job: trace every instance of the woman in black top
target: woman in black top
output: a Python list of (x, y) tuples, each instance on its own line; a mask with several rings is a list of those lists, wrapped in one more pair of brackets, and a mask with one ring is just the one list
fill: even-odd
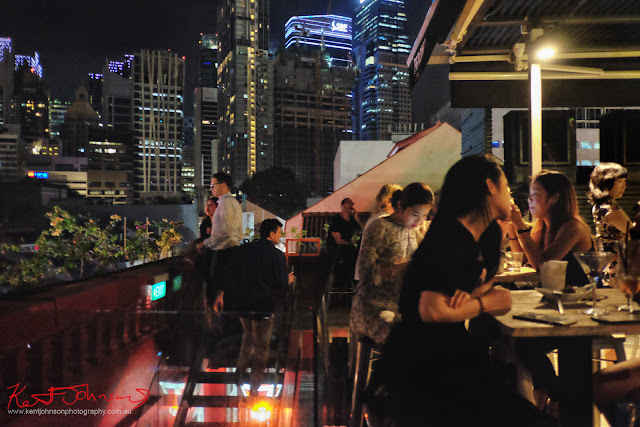
[(401, 322), (392, 330), (384, 350), (384, 378), (389, 391), (395, 418), (401, 426), (520, 426), (547, 425), (544, 416), (522, 397), (512, 394), (496, 383), (489, 370), (487, 352), (465, 328), (464, 321), (485, 312), (507, 312), (511, 306), (510, 292), (491, 282), (498, 266), (502, 233), (496, 219), (508, 220), (511, 210), (510, 191), (506, 178), (497, 164), (483, 156), (471, 156), (458, 161), (447, 173), (441, 192), (441, 199), (437, 214), (427, 234), (408, 267), (400, 299)]

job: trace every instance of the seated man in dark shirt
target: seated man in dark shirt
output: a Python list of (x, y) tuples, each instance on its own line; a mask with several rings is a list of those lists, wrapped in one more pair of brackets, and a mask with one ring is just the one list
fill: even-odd
[(260, 239), (240, 246), (228, 272), (229, 278), (218, 295), (214, 303), (214, 310), (219, 313), (225, 306), (227, 311), (231, 310), (239, 312), (243, 330), (243, 336), (237, 364), (237, 379), (240, 380), (247, 367), (251, 367), (251, 393), (255, 394), (264, 377), (266, 364), (268, 359), (274, 315), (273, 315), (277, 294), (286, 290), (294, 278), (293, 273), (287, 274), (285, 254), (274, 246), (279, 243), (282, 236), (282, 224), (276, 219), (265, 219), (260, 226)]
[(358, 213), (354, 207), (354, 202), (349, 198), (344, 198), (341, 203), (341, 211), (331, 219), (327, 240), (327, 247), (332, 257), (334, 280), (334, 288), (345, 290), (351, 288), (354, 275), (358, 249), (352, 242), (354, 234), (364, 228), (363, 225), (358, 217)]

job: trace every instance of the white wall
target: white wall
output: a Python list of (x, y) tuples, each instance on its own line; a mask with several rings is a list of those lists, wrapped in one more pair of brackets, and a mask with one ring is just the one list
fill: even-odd
[(391, 141), (382, 140), (380, 141), (341, 141), (338, 148), (334, 162), (334, 189), (339, 189), (388, 158), (387, 156), (395, 144)]
[[(412, 182), (426, 182), (434, 192), (439, 190), (445, 175), (449, 168), (460, 158), (461, 146), (461, 133), (446, 123), (435, 126), (429, 130), (425, 131), (425, 135), (413, 143), (331, 194), (303, 212), (336, 212), (340, 210), (340, 201), (348, 196), (353, 200), (358, 211), (372, 211), (375, 197), (381, 186), (388, 183), (396, 183), (404, 186)], [(293, 227), (302, 229), (303, 222), (301, 213), (287, 220), (286, 229)]]

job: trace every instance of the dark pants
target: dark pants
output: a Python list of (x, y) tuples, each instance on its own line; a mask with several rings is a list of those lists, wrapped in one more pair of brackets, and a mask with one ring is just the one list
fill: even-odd
[[(206, 295), (209, 305), (214, 302), (219, 290), (224, 290), (225, 286), (229, 279), (231, 272), (228, 267), (231, 265), (237, 249), (237, 246), (212, 252), (209, 279), (207, 283)], [(233, 304), (228, 304), (227, 299), (232, 300), (232, 295), (227, 295), (225, 292), (225, 309)]]
[(251, 368), (251, 388), (253, 394), (257, 391), (265, 376), (265, 370), (269, 355), (269, 348), (272, 332), (274, 319), (273, 315), (268, 317), (258, 319), (243, 317), (239, 317), (243, 327), (242, 343), (239, 353), (237, 364), (237, 370), (239, 375), (243, 375), (246, 371), (247, 366)]
[(358, 249), (351, 245), (337, 245), (332, 251), (332, 262), (333, 260), (332, 270), (334, 278), (333, 288), (337, 290), (347, 290), (352, 288), (355, 271), (355, 266), (358, 254)]
[(560, 338), (556, 339), (550, 338), (524, 338), (517, 341), (515, 347), (517, 356), (523, 365), (531, 374), (534, 389), (542, 389), (546, 391), (552, 399), (557, 400), (559, 385), (555, 370), (552, 363), (547, 354), (559, 347), (562, 341)]

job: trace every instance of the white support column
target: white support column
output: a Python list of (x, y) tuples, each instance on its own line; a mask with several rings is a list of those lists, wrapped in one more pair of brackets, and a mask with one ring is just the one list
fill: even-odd
[(539, 63), (531, 63), (529, 67), (530, 95), (530, 156), (531, 176), (535, 176), (542, 168), (542, 107), (541, 68)]

